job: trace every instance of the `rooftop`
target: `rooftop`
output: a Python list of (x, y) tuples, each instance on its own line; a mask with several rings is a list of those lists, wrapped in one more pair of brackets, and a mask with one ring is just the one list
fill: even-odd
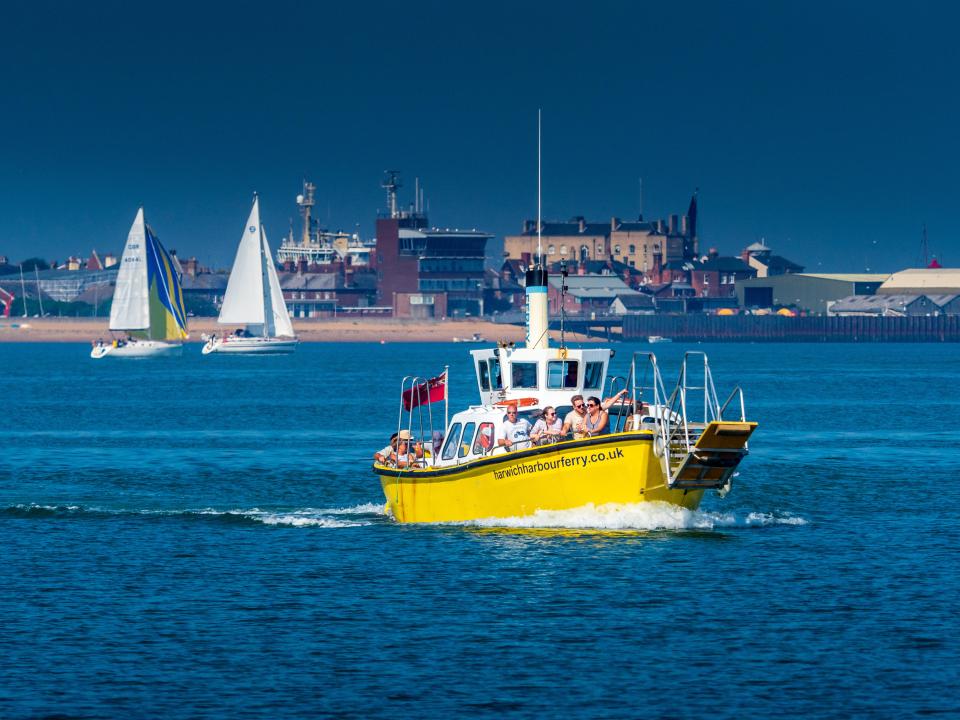
[(848, 282), (882, 282), (891, 276), (887, 274), (861, 273), (841, 273), (837, 274), (821, 273), (798, 273), (799, 276), (807, 277)]
[[(572, 275), (566, 278), (567, 293), (578, 298), (590, 298), (595, 299), (606, 298), (612, 300), (617, 296), (640, 295), (637, 291), (631, 289), (620, 279), (615, 275)], [(549, 277), (548, 283), (559, 292), (563, 277), (554, 275)]]
[(927, 294), (948, 294), (960, 292), (960, 268), (919, 268), (902, 270), (888, 277), (878, 291), (879, 294), (900, 294), (916, 292)]

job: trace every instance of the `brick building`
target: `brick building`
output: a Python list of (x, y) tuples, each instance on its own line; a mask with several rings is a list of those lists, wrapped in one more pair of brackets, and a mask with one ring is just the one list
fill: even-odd
[(426, 214), (421, 211), (419, 202), (409, 210), (399, 210), (396, 203), (397, 176), (394, 172), (384, 184), (388, 192), (389, 216), (377, 218), (376, 225), (375, 265), (377, 276), (376, 305), (392, 307), (395, 316), (435, 317), (481, 315), (484, 311), (485, 264), (486, 245), (492, 234), (474, 230), (430, 228)]
[[(609, 223), (592, 223), (579, 216), (567, 222), (543, 222), (540, 231), (541, 247), (547, 263), (566, 261), (617, 261), (645, 272), (657, 273), (665, 263), (694, 259), (697, 255), (698, 245), (696, 225), (697, 203), (694, 195), (685, 216), (673, 215), (664, 220), (645, 221), (641, 218), (636, 221), (624, 221), (614, 216)], [(504, 254), (510, 258), (534, 257), (537, 253), (538, 237), (536, 221), (526, 220), (520, 234), (504, 237)]]

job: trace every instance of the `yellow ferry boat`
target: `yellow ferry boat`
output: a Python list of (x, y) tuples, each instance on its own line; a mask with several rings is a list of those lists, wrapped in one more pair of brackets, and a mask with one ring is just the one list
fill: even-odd
[[(396, 454), (373, 466), (381, 482), (389, 512), (400, 522), (439, 522), (526, 516), (540, 510), (564, 510), (591, 504), (661, 501), (696, 510), (706, 490), (727, 491), (757, 423), (745, 420), (743, 391), (737, 386), (723, 404), (719, 403), (707, 357), (702, 351), (685, 353), (675, 389), (667, 395), (654, 353), (634, 352), (627, 377), (608, 376), (613, 353), (610, 349), (572, 349), (549, 346), (547, 330), (547, 271), (537, 266), (526, 273), (528, 315), (526, 347), (501, 343), (495, 348), (472, 351), (480, 402), (452, 415), (435, 453), (431, 446), (433, 416), (425, 380), (405, 377), (401, 390), (410, 402), (401, 410), (397, 430), (402, 437), (399, 462)], [(554, 407), (562, 414), (571, 409), (571, 396), (601, 397), (609, 408), (609, 433), (563, 438), (544, 444), (522, 441), (508, 447), (495, 440), (505, 436), (506, 409), (515, 403), (519, 419), (537, 417), (545, 407)]]

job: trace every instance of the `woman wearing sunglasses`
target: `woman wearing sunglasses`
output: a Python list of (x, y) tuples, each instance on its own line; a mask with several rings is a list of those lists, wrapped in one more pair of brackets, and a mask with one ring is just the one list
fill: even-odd
[(591, 437), (608, 433), (608, 413), (602, 408), (600, 399), (592, 395), (586, 402), (587, 414), (583, 421), (583, 431), (587, 437)]
[(541, 417), (535, 423), (530, 436), (532, 441), (537, 445), (542, 445), (552, 443), (558, 441), (562, 435), (563, 422), (557, 415), (556, 409), (552, 406), (548, 406), (543, 409)]

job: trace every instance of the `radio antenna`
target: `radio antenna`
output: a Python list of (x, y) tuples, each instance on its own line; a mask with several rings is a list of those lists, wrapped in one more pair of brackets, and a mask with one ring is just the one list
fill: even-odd
[(537, 237), (538, 243), (537, 247), (538, 251), (537, 256), (538, 265), (543, 266), (542, 246), (541, 230), (542, 222), (541, 216), (542, 212), (541, 196), (542, 194), (541, 179), (541, 109), (538, 109), (538, 199), (537, 222)]

